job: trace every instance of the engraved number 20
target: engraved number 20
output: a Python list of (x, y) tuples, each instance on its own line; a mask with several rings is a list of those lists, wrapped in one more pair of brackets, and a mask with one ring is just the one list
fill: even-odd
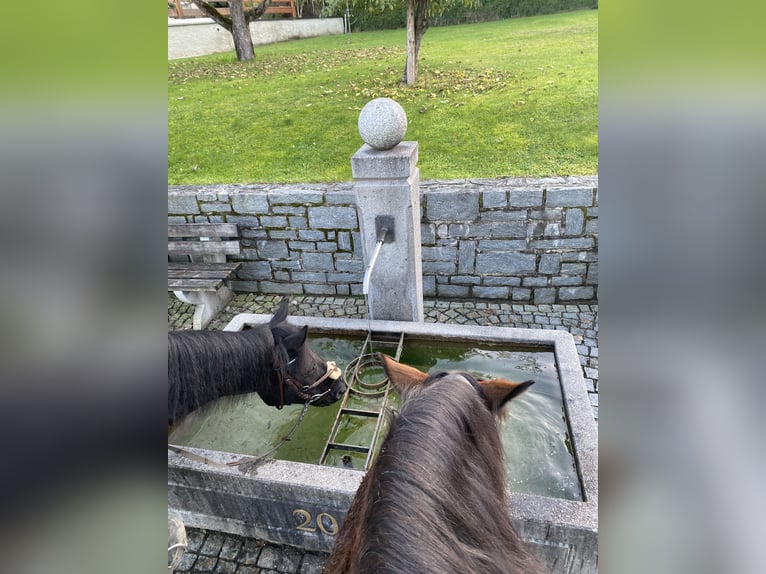
[(306, 532), (316, 532), (317, 526), (322, 533), (331, 536), (335, 536), (338, 532), (339, 528), (337, 520), (331, 515), (325, 512), (319, 513), (316, 517), (316, 526), (313, 526), (312, 519), (312, 515), (307, 511), (303, 509), (295, 509), (292, 515), (300, 518), (301, 522), (296, 527), (298, 530)]

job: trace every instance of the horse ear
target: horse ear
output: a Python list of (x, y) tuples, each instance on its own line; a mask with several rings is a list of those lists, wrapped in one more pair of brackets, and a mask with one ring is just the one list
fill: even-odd
[(422, 372), (415, 368), (399, 363), (393, 359), (382, 353), (377, 353), (378, 360), (382, 365), (385, 373), (389, 380), (400, 393), (420, 384), (428, 377), (428, 374)]
[(308, 325), (304, 325), (299, 331), (286, 337), (283, 342), (285, 348), (290, 349), (297, 349), (301, 347), (305, 342), (307, 337), (308, 331)]
[(478, 381), (494, 412), (498, 412), (511, 400), (517, 397), (527, 390), (536, 381), (530, 380), (520, 383), (498, 378), (499, 379), (483, 380)]
[(289, 297), (284, 297), (269, 323), (269, 327), (273, 327), (283, 322), (287, 318), (289, 305)]

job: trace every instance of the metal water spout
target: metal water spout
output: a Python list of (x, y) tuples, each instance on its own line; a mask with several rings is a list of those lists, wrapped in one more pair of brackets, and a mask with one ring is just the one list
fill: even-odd
[(376, 246), (364, 276), (362, 294), (369, 295), (370, 279), (381, 249), (384, 242), (392, 242), (394, 239), (394, 225), (392, 217), (384, 216), (376, 216), (377, 238)]

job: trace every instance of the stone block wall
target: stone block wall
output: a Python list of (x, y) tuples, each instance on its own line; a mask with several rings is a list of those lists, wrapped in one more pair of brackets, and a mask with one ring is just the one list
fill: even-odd
[[(494, 299), (541, 304), (579, 301), (596, 303), (598, 282), (598, 184), (596, 176), (565, 178), (439, 181), (421, 182), (421, 222), (424, 293), (425, 297)], [(332, 295), (360, 295), (364, 271), (361, 241), (352, 184), (174, 186), (168, 190), (168, 223), (197, 222), (230, 222), (239, 224), (242, 249), (242, 267), (232, 287), (237, 291), (284, 294)]]
[(433, 297), (497, 299), (544, 304), (572, 301), (597, 301), (598, 244), (597, 215), (598, 196), (597, 177), (559, 179), (482, 181), (458, 183), (438, 182), (422, 185), (424, 214), (421, 231), (423, 248), (424, 295)]

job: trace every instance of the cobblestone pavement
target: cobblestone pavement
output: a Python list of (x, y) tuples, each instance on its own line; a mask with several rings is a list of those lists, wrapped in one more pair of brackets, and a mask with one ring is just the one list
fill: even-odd
[[(434, 300), (424, 300), (425, 321), (430, 322), (498, 326), (522, 328), (565, 330), (573, 334), (595, 418), (598, 419), (598, 305), (568, 304), (535, 305), (504, 303), (487, 300), (481, 301)], [(326, 555), (291, 547), (274, 545), (260, 541), (217, 532), (188, 529), (189, 546), (176, 572), (193, 574), (204, 573), (269, 574), (273, 573), (310, 574), (321, 573)], [(363, 297), (301, 296), (293, 296), (290, 311), (292, 315), (355, 318), (367, 318), (367, 308)], [(283, 296), (242, 293), (237, 295), (230, 305), (210, 323), (208, 329), (222, 329), (238, 313), (254, 313), (271, 314)], [(168, 304), (168, 330), (191, 329), (193, 306), (181, 302), (169, 293)]]
[(274, 574), (279, 573), (302, 574), (321, 574), (327, 555), (320, 553), (309, 552), (297, 548), (268, 544), (263, 541), (215, 532), (195, 529), (187, 529), (187, 550), (175, 572), (179, 573), (252, 574)]

